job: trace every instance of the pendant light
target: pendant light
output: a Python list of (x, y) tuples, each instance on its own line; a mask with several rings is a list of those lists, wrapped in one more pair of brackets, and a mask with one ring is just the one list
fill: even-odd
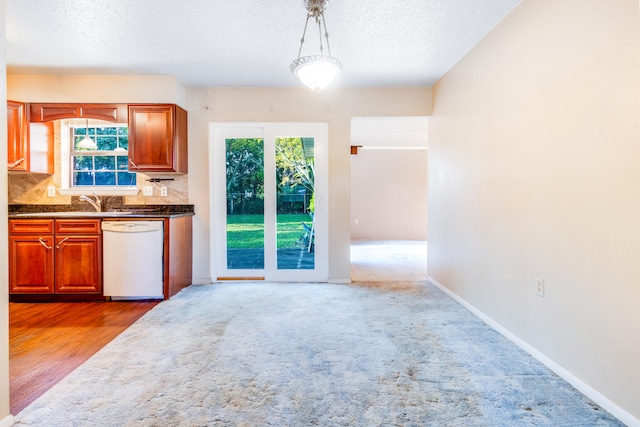
[[(308, 12), (298, 55), (298, 58), (291, 63), (290, 68), (292, 72), (307, 86), (318, 93), (332, 82), (334, 78), (342, 69), (342, 64), (340, 60), (331, 56), (327, 29), (324, 16), (324, 12), (329, 0), (304, 0)], [(304, 43), (308, 22), (311, 17), (315, 18), (318, 29), (320, 44), (320, 54), (301, 57), (302, 47)], [(326, 41), (328, 55), (324, 55), (324, 49), (322, 37), (322, 29), (324, 29), (324, 37)]]
[(78, 148), (90, 150), (96, 150), (97, 146), (96, 142), (89, 137), (88, 124), (88, 118), (86, 121), (86, 127), (85, 136), (78, 144)]

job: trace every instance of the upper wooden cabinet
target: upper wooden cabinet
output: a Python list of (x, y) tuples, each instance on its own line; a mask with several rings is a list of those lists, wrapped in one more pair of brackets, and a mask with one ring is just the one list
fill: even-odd
[(8, 101), (8, 166), (10, 171), (26, 171), (52, 174), (54, 170), (54, 142), (53, 121), (78, 118), (102, 120), (117, 123), (128, 123), (129, 129), (129, 170), (135, 172), (164, 172), (187, 173), (187, 111), (173, 104), (137, 104), (133, 105), (119, 104), (45, 103), (24, 103)]
[(121, 123), (127, 123), (127, 104), (87, 104), (65, 103), (33, 103), (29, 105), (29, 122), (34, 123), (47, 122), (55, 120), (78, 118), (87, 119), (95, 119)]
[(168, 172), (187, 173), (187, 112), (175, 104), (155, 104), (141, 105), (129, 105), (128, 111), (129, 127), (129, 145), (128, 150), (130, 171), (149, 172)]
[(8, 100), (7, 105), (8, 155), (8, 171), (17, 171), (52, 174), (54, 170), (54, 139), (52, 123), (28, 123), (27, 104)]
[(8, 147), (8, 169), (15, 171), (29, 171), (29, 163), (28, 126), (26, 112), (26, 104), (12, 101), (7, 101), (7, 119), (8, 137), (7, 141)]

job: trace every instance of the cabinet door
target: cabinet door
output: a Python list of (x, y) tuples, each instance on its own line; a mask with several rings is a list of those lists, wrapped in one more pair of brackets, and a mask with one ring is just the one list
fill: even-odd
[(28, 127), (26, 117), (26, 105), (23, 103), (7, 101), (7, 121), (8, 137), (7, 141), (8, 147), (8, 170), (13, 171), (28, 171), (29, 167)]
[(40, 294), (50, 294), (54, 292), (54, 240), (53, 235), (28, 235), (12, 234), (9, 238), (9, 283), (10, 293), (19, 294), (35, 293)]
[(56, 254), (55, 259), (56, 269), (55, 291), (60, 294), (97, 293), (102, 293), (102, 268), (101, 235), (56, 235), (55, 239), (56, 247)]
[(89, 104), (67, 103), (31, 103), (29, 106), (29, 121), (32, 123), (46, 122), (56, 120), (76, 118), (95, 119), (117, 122), (126, 123), (127, 119), (127, 108), (126, 104)]
[(186, 111), (175, 105), (169, 104), (156, 104), (154, 105), (130, 105), (128, 114), (129, 120), (129, 145), (128, 150), (130, 171), (167, 172), (174, 172), (187, 173), (186, 157), (187, 127)]

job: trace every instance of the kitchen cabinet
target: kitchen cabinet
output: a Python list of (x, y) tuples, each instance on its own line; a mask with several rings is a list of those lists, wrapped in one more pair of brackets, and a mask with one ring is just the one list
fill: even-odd
[(28, 126), (26, 112), (26, 104), (12, 101), (7, 101), (7, 121), (8, 137), (7, 141), (8, 149), (8, 169), (15, 171), (28, 171)]
[(10, 293), (47, 294), (54, 294), (54, 237), (53, 220), (9, 220), (9, 283)]
[(192, 216), (179, 216), (164, 220), (164, 291), (165, 299), (170, 298), (184, 288), (192, 284), (192, 267), (193, 255), (192, 257), (193, 236)]
[(31, 103), (29, 106), (29, 123), (35, 123), (48, 122), (56, 120), (77, 118), (84, 119), (94, 119), (103, 120), (111, 122), (126, 123), (128, 113), (126, 104), (83, 104), (73, 103)]
[(129, 144), (128, 150), (129, 160), (129, 170), (136, 172), (164, 172), (187, 173), (187, 112), (175, 104), (140, 104), (128, 106)]
[(77, 220), (68, 219), (64, 220), (55, 220), (55, 293), (60, 294), (90, 293), (97, 294), (102, 293), (102, 241), (100, 220)]
[(16, 171), (53, 174), (54, 170), (54, 142), (53, 123), (28, 123), (27, 104), (13, 101), (7, 101), (7, 110), (8, 150), (8, 171)]
[(11, 294), (32, 294), (102, 296), (102, 241), (99, 219), (11, 219), (9, 223), (9, 286)]

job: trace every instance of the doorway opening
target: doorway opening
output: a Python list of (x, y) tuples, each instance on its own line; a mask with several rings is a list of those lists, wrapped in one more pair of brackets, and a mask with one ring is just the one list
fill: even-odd
[(426, 277), (427, 211), (428, 117), (360, 117), (351, 119), (351, 144), (358, 149), (351, 151), (351, 277), (352, 281), (365, 280), (418, 280)]

